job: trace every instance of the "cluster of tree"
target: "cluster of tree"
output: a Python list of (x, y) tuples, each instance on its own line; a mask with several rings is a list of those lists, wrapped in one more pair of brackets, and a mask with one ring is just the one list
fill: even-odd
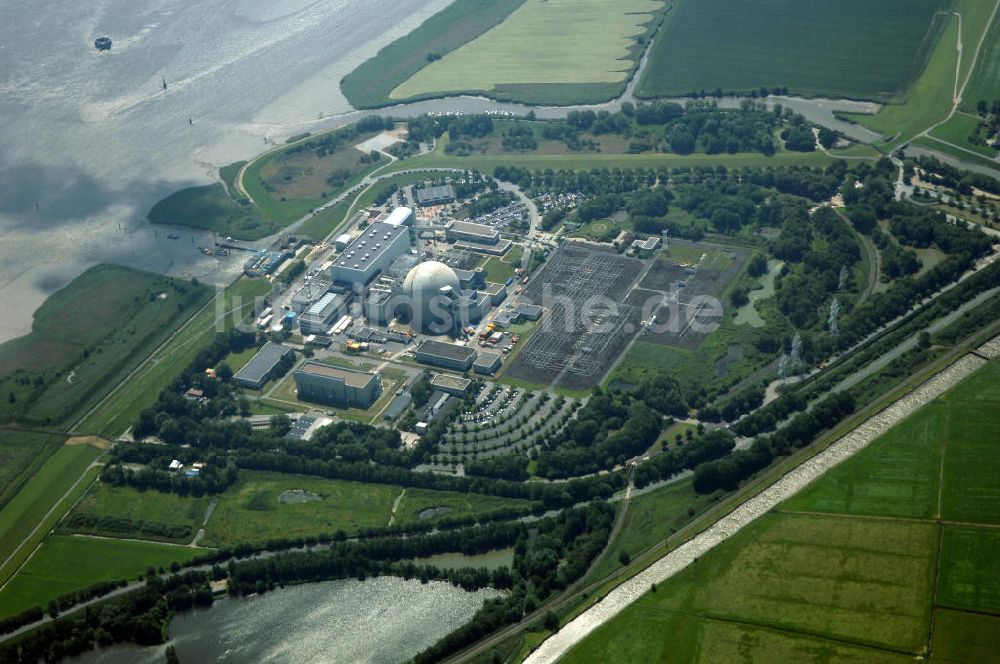
[(896, 279), (917, 273), (922, 266), (922, 262), (913, 249), (902, 247), (893, 242), (889, 235), (876, 228), (871, 231), (872, 240), (880, 252), (881, 272), (887, 279)]
[(503, 133), (502, 138), (502, 145), (505, 150), (512, 151), (532, 151), (538, 148), (538, 144), (534, 132), (531, 127), (520, 125), (506, 129)]
[(915, 161), (916, 165), (926, 172), (928, 181), (954, 190), (964, 195), (971, 195), (974, 188), (994, 194), (1000, 194), (1000, 180), (984, 174), (961, 170), (934, 157), (920, 156)]
[[(850, 311), (850, 300), (846, 295), (857, 290), (853, 277), (853, 267), (860, 261), (861, 251), (856, 236), (836, 212), (827, 207), (820, 207), (811, 216), (804, 207), (799, 207), (796, 214), (787, 214), (781, 228), (781, 234), (772, 244), (772, 253), (787, 262), (775, 284), (778, 307), (798, 329), (826, 325), (832, 298), (839, 297), (844, 313)], [(798, 263), (793, 270), (791, 264)]]
[(470, 217), (476, 217), (487, 214), (495, 210), (510, 204), (516, 200), (514, 193), (495, 191), (478, 196), (475, 200), (468, 203), (466, 207)]
[(98, 646), (106, 647), (116, 643), (132, 642), (141, 645), (155, 645), (163, 642), (167, 624), (173, 615), (197, 607), (211, 606), (213, 600), (208, 573), (189, 572), (173, 576), (150, 578), (142, 588), (48, 623), (16, 639), (0, 645), (0, 662), (31, 664), (39, 661), (56, 662), (64, 658), (79, 655)]
[(516, 622), (535, 609), (538, 601), (567, 586), (582, 576), (596, 557), (605, 547), (613, 519), (613, 510), (607, 503), (595, 502), (586, 507), (563, 511), (554, 519), (548, 519), (538, 522), (534, 537), (522, 536), (514, 546), (513, 584), (509, 592), (503, 597), (487, 601), (470, 621), (416, 657), (413, 661), (422, 664), (441, 661), (499, 628)]
[(749, 387), (742, 390), (725, 401), (720, 405), (707, 406), (699, 410), (699, 419), (710, 422), (717, 422), (723, 420), (729, 422), (733, 422), (745, 414), (750, 413), (763, 405), (765, 394), (764, 387)]
[(711, 493), (719, 489), (734, 490), (743, 481), (769, 465), (776, 458), (788, 455), (791, 451), (808, 445), (823, 431), (837, 424), (855, 410), (854, 398), (848, 393), (836, 392), (830, 394), (807, 412), (799, 414), (783, 428), (774, 434), (757, 438), (749, 449), (737, 451), (722, 458), (700, 464), (695, 469), (693, 484), (696, 491), (703, 494)]
[(889, 230), (902, 244), (919, 248), (935, 247), (947, 254), (968, 253), (976, 257), (984, 256), (989, 252), (992, 244), (991, 239), (977, 229), (973, 230), (949, 222), (944, 214), (935, 210), (908, 205), (895, 203), (890, 207)]
[(718, 429), (705, 432), (680, 446), (671, 448), (636, 467), (634, 479), (637, 489), (657, 481), (665, 480), (685, 470), (692, 470), (700, 464), (727, 456), (732, 452), (735, 446), (734, 436), (725, 430)]
[[(227, 465), (222, 467), (208, 466), (196, 475), (190, 476), (182, 473), (150, 467), (139, 470), (135, 470), (116, 463), (106, 465), (101, 474), (101, 481), (113, 485), (133, 487), (141, 491), (154, 490), (166, 493), (173, 493), (183, 496), (198, 496), (219, 494), (235, 483), (238, 478), (237, 468), (233, 465)], [(156, 524), (148, 524), (150, 528)]]
[(760, 109), (752, 105), (740, 111), (720, 111), (711, 104), (689, 103), (683, 115), (668, 122), (665, 126), (663, 136), (671, 151), (678, 154), (690, 154), (697, 151), (712, 154), (747, 152), (759, 152), (768, 156), (775, 153), (774, 131), (782, 122), (782, 114)]
[(597, 387), (586, 405), (579, 409), (573, 421), (546, 443), (546, 447), (538, 453), (537, 474), (549, 478), (562, 478), (578, 476), (611, 468), (647, 450), (660, 435), (663, 415), (684, 416), (687, 412), (687, 404), (678, 382), (666, 374), (644, 379), (634, 392), (613, 391), (606, 393)]
[(528, 458), (523, 456), (507, 454), (485, 459), (475, 459), (465, 464), (465, 471), (469, 476), (484, 477), (514, 481), (525, 481), (529, 478), (528, 469)]
[(193, 535), (191, 526), (183, 524), (173, 524), (151, 521), (138, 520), (120, 516), (73, 513), (64, 523), (66, 528), (75, 532), (116, 533), (155, 539), (180, 540), (187, 540)]

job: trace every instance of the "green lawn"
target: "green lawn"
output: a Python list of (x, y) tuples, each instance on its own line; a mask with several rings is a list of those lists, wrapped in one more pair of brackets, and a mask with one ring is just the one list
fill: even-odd
[[(25, 486), (0, 512), (0, 584), (4, 583), (30, 554), (48, 531), (86, 488), (90, 481), (98, 472), (96, 468), (91, 471), (88, 479), (80, 482), (73, 493), (64, 500), (63, 496), (85, 472), (86, 468), (101, 454), (101, 450), (89, 445), (73, 445), (60, 448), (31, 479)], [(26, 542), (8, 564), (3, 564), (22, 542)], [(40, 524), (44, 524), (34, 535), (30, 536), (33, 529)], [(55, 510), (51, 516), (45, 516), (58, 505), (61, 509)]]
[(920, 72), (938, 32), (934, 18), (936, 11), (949, 11), (951, 3), (945, 0), (843, 0), (834, 3), (808, 2), (791, 3), (784, 0), (703, 0), (676, 2), (674, 14), (656, 36), (651, 51), (651, 59), (636, 93), (642, 97), (677, 96), (700, 90), (749, 91), (761, 88), (787, 87), (792, 94), (885, 100), (901, 96)]
[(527, 0), (496, 27), (421, 69), (389, 93), (392, 99), (399, 100), (451, 93), (481, 92), (489, 95), (514, 96), (533, 87), (608, 84), (606, 96), (610, 98), (629, 78), (638, 52), (636, 38), (647, 33), (649, 24), (655, 22), (654, 15), (664, 7), (661, 3), (647, 0)]
[(352, 105), (358, 108), (378, 107), (392, 103), (389, 97), (390, 92), (428, 64), (433, 55), (443, 56), (476, 38), (500, 23), (526, 0), (458, 0), (433, 16), (415, 30), (385, 47), (373, 58), (366, 61), (341, 81), (341, 90)]
[(0, 617), (11, 615), (35, 606), (44, 606), (50, 600), (72, 591), (82, 589), (97, 582), (124, 579), (132, 580), (151, 566), (167, 568), (173, 562), (185, 563), (199, 553), (198, 549), (151, 543), (118, 541), (70, 536), (54, 536), (47, 539), (18, 576), (0, 592)]
[(986, 145), (977, 145), (968, 140), (974, 133), (980, 122), (978, 118), (962, 113), (956, 113), (950, 120), (930, 133), (932, 137), (974, 152), (989, 158), (995, 157), (998, 153), (997, 149)]
[(173, 331), (188, 316), (207, 301), (212, 291), (208, 287), (117, 266), (99, 265), (88, 270), (65, 287), (51, 295), (35, 313), (31, 334), (0, 344), (0, 390), (5, 396), (0, 407), (0, 420), (16, 419), (38, 425), (53, 425), (72, 422), (83, 411), (102, 397)]
[(253, 315), (254, 299), (270, 293), (270, 285), (266, 280), (241, 278), (225, 291), (220, 307), (207, 306), (182, 327), (177, 335), (163, 348), (143, 361), (134, 375), (121, 385), (113, 395), (90, 415), (81, 425), (82, 430), (101, 433), (110, 437), (117, 437), (131, 425), (141, 410), (155, 402), (161, 390), (175, 378), (179, 370), (192, 361), (201, 350), (211, 342), (216, 332), (231, 328), (236, 320)]

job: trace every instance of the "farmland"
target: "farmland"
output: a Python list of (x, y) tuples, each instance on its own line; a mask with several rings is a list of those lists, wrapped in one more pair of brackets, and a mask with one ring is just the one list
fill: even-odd
[(656, 36), (651, 51), (651, 59), (637, 90), (639, 97), (676, 96), (703, 89), (744, 92), (765, 88), (785, 88), (792, 94), (885, 100), (899, 99), (919, 75), (940, 31), (941, 21), (935, 19), (935, 12), (948, 10), (950, 3), (944, 0), (848, 0), (836, 3), (792, 3), (782, 0), (748, 3), (737, 0), (713, 0), (679, 3), (675, 13)]
[(664, 5), (652, 0), (627, 0), (621, 3), (602, 0), (527, 0), (504, 21), (481, 36), (427, 65), (391, 92), (390, 97), (397, 100), (452, 93), (479, 92), (500, 98), (539, 102), (591, 101), (610, 98), (623, 87), (633, 69), (638, 53), (636, 37), (644, 34)]
[(116, 266), (103, 265), (92, 268), (47, 299), (35, 314), (31, 333), (3, 344), (0, 348), (0, 390), (9, 395), (0, 407), (0, 414), (4, 419), (41, 424), (53, 424), (65, 422), (101, 397), (189, 315), (207, 301), (210, 291), (207, 287)]
[(37, 605), (44, 606), (48, 600), (98, 582), (133, 578), (145, 572), (148, 567), (169, 567), (172, 562), (186, 563), (198, 553), (198, 549), (141, 542), (130, 542), (67, 536), (55, 536), (47, 539), (17, 577), (0, 592), (0, 617), (11, 615)]
[(438, 56), (442, 56), (478, 37), (504, 20), (526, 0), (458, 0), (426, 21), (415, 30), (385, 47), (373, 58), (365, 62), (342, 80), (340, 88), (351, 104), (358, 108), (377, 107), (391, 103), (389, 93)]
[[(994, 555), (1000, 542), (995, 526), (1000, 496), (996, 491), (995, 434), (1000, 421), (995, 407), (1000, 396), (1000, 363), (994, 361), (933, 403), (929, 404), (854, 456), (651, 592), (588, 637), (567, 656), (567, 662), (684, 661), (731, 661), (741, 656), (761, 661), (870, 661), (903, 662), (930, 650), (930, 661), (981, 661), (982, 653), (995, 653), (996, 627), (1000, 613), (1000, 575)], [(652, 634), (672, 634), (671, 640), (648, 638)]]
[(971, 79), (965, 93), (963, 100), (963, 108), (972, 112), (981, 98), (990, 102), (1000, 94), (1000, 20), (995, 19), (991, 25)]

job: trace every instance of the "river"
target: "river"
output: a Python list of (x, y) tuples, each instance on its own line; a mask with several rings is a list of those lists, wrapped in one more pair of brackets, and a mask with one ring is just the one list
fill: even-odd
[[(326, 664), (333, 662), (392, 664), (408, 660), (466, 622), (487, 600), (500, 594), (488, 589), (470, 593), (443, 582), (422, 583), (391, 577), (378, 577), (361, 582), (356, 580), (324, 582), (290, 587), (247, 599), (222, 599), (210, 609), (186, 613), (170, 622), (170, 638), (183, 664), (260, 662), (274, 664)], [(73, 664), (163, 664), (165, 645), (154, 647), (120, 646), (92, 652), (69, 661)]]

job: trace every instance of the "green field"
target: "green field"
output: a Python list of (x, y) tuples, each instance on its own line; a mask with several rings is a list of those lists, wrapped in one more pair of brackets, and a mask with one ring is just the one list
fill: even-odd
[(606, 576), (622, 565), (619, 558), (623, 551), (632, 558), (669, 537), (672, 533), (690, 521), (694, 515), (712, 503), (712, 496), (695, 494), (689, 478), (632, 498), (619, 535), (589, 577), (595, 580)]
[(682, 1), (654, 40), (649, 63), (636, 92), (639, 97), (677, 96), (700, 90), (747, 91), (785, 86), (793, 94), (886, 100), (901, 97), (920, 73), (940, 28), (934, 12), (948, 10), (951, 3), (946, 0), (842, 0), (838, 2), (789, 2), (785, 0), (766, 0), (750, 3), (740, 0)]
[(628, 80), (637, 54), (636, 37), (644, 34), (662, 3), (651, 0), (527, 0), (498, 26), (434, 62), (428, 64), (391, 92), (390, 98), (397, 100), (460, 92), (480, 92), (494, 96), (515, 97), (536, 87), (608, 84), (608, 99)]
[[(185, 544), (190, 542), (201, 525), (211, 498), (187, 496), (152, 491), (142, 492), (130, 487), (115, 486), (96, 482), (70, 514), (70, 521), (75, 517), (90, 517), (111, 516), (137, 523), (188, 527), (190, 535), (172, 541)], [(104, 536), (149, 539), (162, 539), (134, 529), (112, 529), (96, 527), (80, 527), (67, 525), (65, 522), (60, 526), (68, 531)]]
[(2, 508), (23, 485), (63, 443), (64, 438), (60, 436), (16, 430), (0, 429), (0, 508)]
[(974, 133), (980, 122), (978, 118), (962, 113), (956, 113), (951, 119), (931, 132), (930, 136), (965, 149), (973, 151), (986, 157), (993, 158), (998, 154), (998, 150), (990, 146), (974, 144), (969, 139)]
[(396, 522), (405, 523), (423, 520), (419, 514), (425, 510), (439, 508), (449, 510), (439, 512), (438, 516), (446, 518), (488, 512), (504, 507), (529, 505), (528, 501), (523, 500), (499, 498), (480, 494), (463, 494), (415, 488), (407, 488), (403, 498), (400, 502), (396, 512)]
[(913, 84), (902, 103), (885, 105), (874, 115), (846, 114), (846, 118), (870, 127), (887, 137), (881, 149), (891, 150), (918, 136), (922, 132), (945, 120), (952, 108), (956, 85), (956, 66), (959, 81), (963, 81), (972, 63), (975, 48), (983, 34), (994, 3), (977, 0), (955, 0), (954, 10), (962, 15), (961, 38), (963, 45), (961, 62), (958, 62), (959, 17), (951, 14), (923, 71)]
[(65, 287), (51, 295), (35, 313), (31, 334), (0, 344), (0, 392), (5, 396), (0, 407), (0, 418), (49, 425), (69, 422), (111, 389), (189, 315), (208, 300), (211, 290), (207, 287), (118, 266), (100, 265), (88, 270)]
[[(88, 478), (81, 481), (64, 501), (64, 496), (84, 474), (88, 466), (101, 454), (101, 450), (89, 445), (74, 445), (61, 447), (30, 480), (25, 486), (0, 512), (0, 585), (7, 581), (32, 552), (45, 535), (89, 484)], [(97, 475), (97, 468), (90, 470), (89, 479)], [(39, 529), (32, 535), (33, 528), (40, 525)]]
[[(225, 291), (215, 306), (206, 307), (181, 327), (177, 334), (167, 345), (143, 361), (133, 376), (126, 381), (82, 423), (82, 430), (101, 433), (109, 437), (117, 437), (131, 426), (141, 410), (155, 402), (161, 390), (175, 378), (179, 370), (192, 361), (201, 349), (209, 344), (217, 331), (233, 328), (234, 318), (241, 320), (253, 314), (254, 298), (270, 293), (270, 285), (266, 280), (241, 278)], [(178, 319), (174, 324), (182, 323), (184, 319)]]
[(497, 256), (491, 257), (486, 260), (483, 265), (486, 280), (495, 283), (504, 283), (509, 279), (515, 275), (515, 270), (520, 267), (523, 253), (522, 247), (516, 245), (503, 257)]
[(1000, 532), (996, 529), (1000, 492), (997, 488), (996, 433), (1000, 427), (1000, 362), (992, 362), (935, 402), (922, 409), (857, 454), (657, 588), (586, 638), (563, 662), (879, 661), (902, 662), (931, 650), (931, 662), (969, 662), (995, 659), (1000, 621)]
[(392, 103), (389, 97), (390, 92), (428, 64), (434, 55), (442, 56), (462, 46), (500, 23), (526, 0), (458, 0), (433, 16), (415, 30), (385, 47), (373, 58), (365, 62), (342, 80), (340, 88), (351, 104), (358, 108), (378, 107)]
[(37, 606), (44, 606), (50, 600), (72, 591), (82, 589), (97, 582), (124, 579), (132, 580), (151, 566), (167, 568), (173, 562), (185, 563), (199, 553), (198, 549), (141, 542), (129, 542), (69, 536), (54, 536), (47, 539), (17, 577), (0, 592), (0, 618)]
[(978, 101), (982, 99), (990, 103), (1000, 96), (1000, 19), (995, 18), (990, 27), (972, 77), (965, 92), (963, 99), (963, 108), (973, 113)]

